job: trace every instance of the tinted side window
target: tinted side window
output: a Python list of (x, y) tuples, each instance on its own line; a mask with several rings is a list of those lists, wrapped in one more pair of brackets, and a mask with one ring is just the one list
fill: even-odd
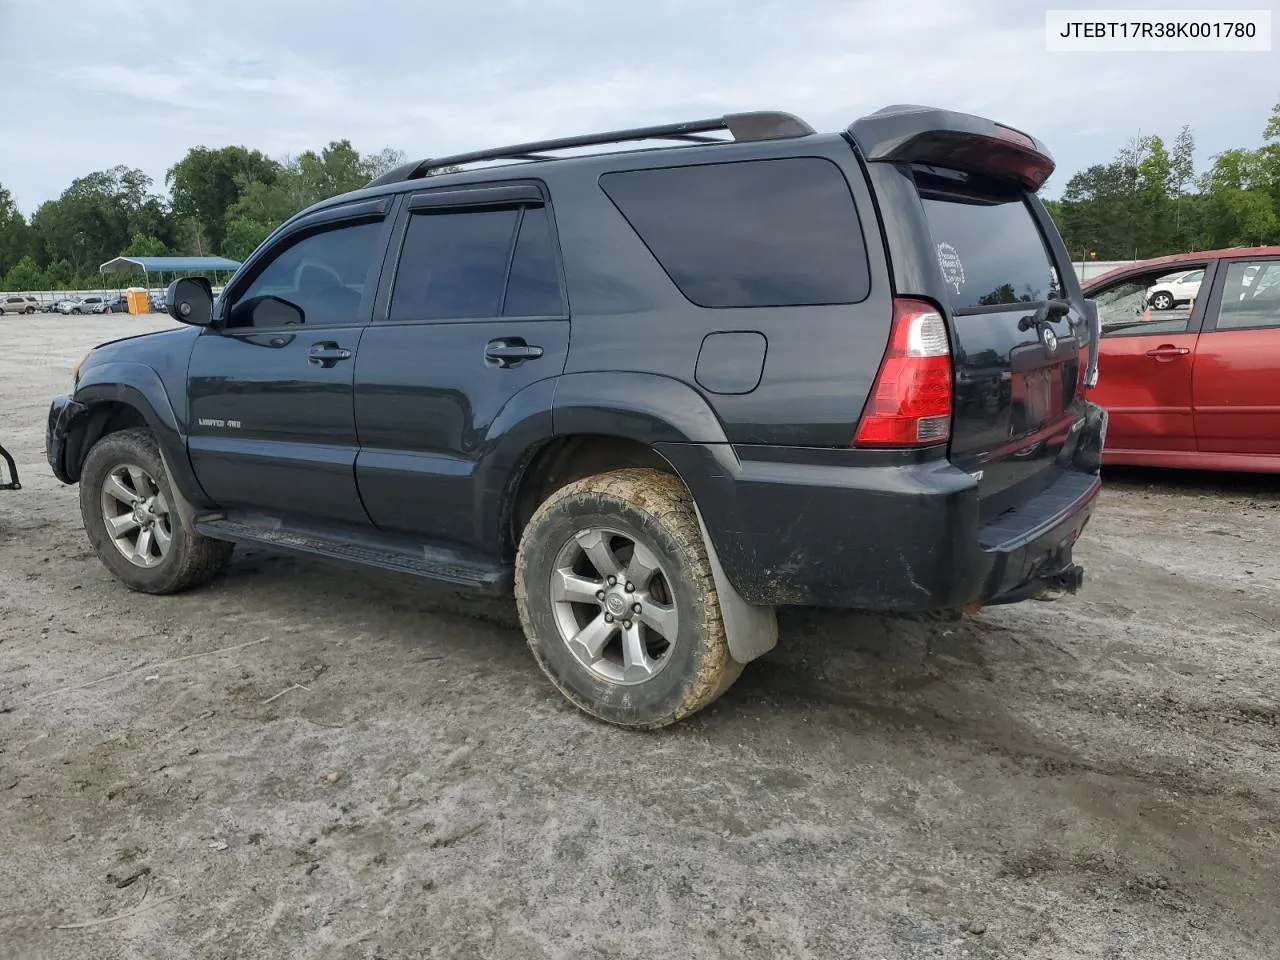
[(1222, 300), (1215, 329), (1222, 330), (1280, 326), (1280, 261), (1253, 263), (1238, 261), (1227, 265)]
[(748, 307), (854, 303), (865, 299), (870, 289), (869, 266), (858, 216), (845, 177), (835, 164), (820, 158), (795, 158), (609, 173), (600, 177), (601, 186), (688, 300), (704, 307)]
[(340, 226), (304, 237), (275, 256), (239, 297), (231, 311), (229, 327), (271, 327), (285, 325), (330, 326), (360, 323), (359, 310), (370, 272), (381, 249), (382, 222), (370, 222)]
[(499, 316), (519, 210), (509, 209), (488, 211), (415, 214), (410, 218), (396, 275), (389, 316), (392, 321), (487, 318)]
[(502, 312), (504, 316), (562, 316), (564, 309), (554, 251), (554, 243), (549, 216), (545, 208), (538, 207), (525, 209), (513, 258)]

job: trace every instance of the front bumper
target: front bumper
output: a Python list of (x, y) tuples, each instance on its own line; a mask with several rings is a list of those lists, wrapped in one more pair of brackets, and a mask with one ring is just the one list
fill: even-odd
[(69, 396), (59, 396), (52, 401), (48, 417), (46, 432), (46, 457), (55, 476), (62, 482), (68, 484), (76, 483), (79, 478), (80, 451), (71, 449), (70, 428), (72, 422), (87, 410), (86, 406)]
[(1046, 490), (991, 522), (982, 523), (976, 480), (946, 460), (886, 462), (867, 457), (865, 451), (818, 452), (831, 463), (787, 462), (778, 459), (726, 462), (724, 453), (696, 444), (661, 445), (661, 450), (692, 490), (726, 574), (745, 600), (759, 605), (802, 605), (910, 612), (956, 610), (1021, 600), (1055, 587), (1075, 588), (1080, 570), (1072, 562), (1072, 548), (1091, 517), (1100, 484), (1097, 466), (1106, 426), (1106, 414), (1090, 412), (1060, 473)]

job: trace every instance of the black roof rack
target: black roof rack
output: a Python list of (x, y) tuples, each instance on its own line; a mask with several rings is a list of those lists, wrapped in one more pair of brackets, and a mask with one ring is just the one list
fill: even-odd
[(707, 132), (728, 130), (735, 142), (780, 139), (806, 136), (816, 132), (807, 123), (789, 113), (764, 111), (732, 114), (710, 119), (614, 131), (520, 144), (410, 162), (395, 168), (370, 182), (370, 187), (420, 178), (437, 169), (484, 161), (501, 160), (537, 161), (555, 159), (544, 154), (548, 151), (649, 140), (662, 140), (701, 143), (730, 142), (721, 138), (705, 136)]

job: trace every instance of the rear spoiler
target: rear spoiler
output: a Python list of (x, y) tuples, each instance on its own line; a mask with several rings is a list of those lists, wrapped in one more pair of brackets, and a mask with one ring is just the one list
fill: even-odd
[(856, 121), (846, 129), (857, 148), (867, 160), (928, 164), (1018, 181), (1026, 188), (1036, 192), (1055, 169), (1055, 163), (1044, 144), (1023, 132), (981, 117), (925, 106), (893, 105)]

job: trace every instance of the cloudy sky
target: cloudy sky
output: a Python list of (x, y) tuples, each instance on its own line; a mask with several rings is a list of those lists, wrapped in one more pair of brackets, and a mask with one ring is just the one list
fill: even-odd
[[(1055, 196), (1072, 172), (1111, 157), (1120, 144), (1139, 131), (1173, 137), (1184, 122), (1195, 128), (1201, 161), (1225, 147), (1257, 144), (1271, 105), (1280, 99), (1280, 46), (1265, 54), (1049, 54), (1045, 47), (1044, 4), (1001, 0), (473, 0), (0, 0), (0, 179), (25, 213), (58, 194), (78, 175), (119, 164), (140, 167), (162, 185), (165, 170), (192, 145), (246, 144), (278, 156), (348, 137), (362, 151), (390, 146), (424, 156), (543, 137), (766, 108), (794, 111), (819, 129), (836, 129), (888, 103), (927, 103), (989, 116), (1034, 133), (1048, 143), (1060, 165), (1046, 193)], [(1161, 0), (1163, 8), (1197, 5)], [(1057, 1), (1055, 7), (1100, 6)]]

